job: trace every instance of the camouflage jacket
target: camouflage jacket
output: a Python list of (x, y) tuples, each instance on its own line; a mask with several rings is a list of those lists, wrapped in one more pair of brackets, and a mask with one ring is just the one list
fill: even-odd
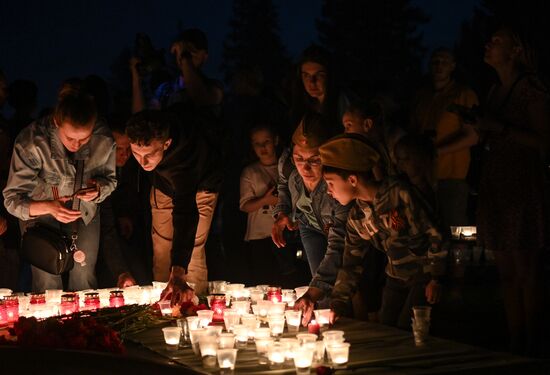
[(347, 232), (345, 242), (343, 265), (338, 274), (331, 298), (331, 303), (347, 303), (355, 291), (363, 269), (362, 264), (364, 256), (370, 245), (386, 253), (388, 260), (386, 268), (386, 274), (391, 277), (402, 280), (407, 281), (416, 276), (428, 273), (435, 277), (439, 277), (444, 273), (446, 252), (440, 249), (442, 239), (441, 234), (422, 199), (406, 182), (395, 178), (389, 177), (383, 181), (373, 202), (368, 202), (356, 200), (356, 204), (350, 211), (347, 223)]

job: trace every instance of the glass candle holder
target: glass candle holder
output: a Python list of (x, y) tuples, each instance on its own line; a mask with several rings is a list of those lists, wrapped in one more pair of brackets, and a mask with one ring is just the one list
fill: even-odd
[(274, 316), (269, 316), (268, 318), (268, 322), (272, 337), (273, 336), (279, 336), (284, 332), (285, 317), (280, 315), (276, 315)]
[(110, 307), (114, 307), (118, 308), (119, 307), (124, 306), (125, 302), (124, 301), (124, 292), (121, 290), (114, 290), (110, 292), (109, 303)]
[(237, 349), (218, 349), (217, 353), (218, 363), (220, 369), (229, 369), (234, 370), (236, 362), (237, 356)]
[(332, 363), (338, 365), (348, 363), (350, 343), (343, 342), (341, 343), (337, 343), (330, 345), (326, 346), (326, 349), (329, 355), (329, 357)]
[(261, 300), (263, 301), (258, 301), (257, 305), (254, 305), (253, 308), (255, 315), (256, 315), (261, 318), (265, 318), (268, 316), (271, 306), (273, 302), (266, 300)]
[(201, 337), (206, 334), (206, 329), (204, 328), (197, 328), (195, 329), (190, 329), (189, 332), (190, 341), (193, 351), (196, 355), (200, 355), (199, 341), (200, 337)]
[(170, 346), (175, 346), (179, 345), (180, 340), (181, 336), (181, 328), (177, 327), (166, 327), (162, 329), (164, 335), (165, 343)]
[(328, 309), (321, 309), (319, 310), (314, 310), (315, 318), (320, 327), (322, 327), (329, 324), (330, 311), (332, 310)]
[(429, 322), (431, 318), (431, 306), (414, 306), (413, 309), (414, 319), (419, 322), (424, 321)]
[(46, 289), (44, 295), (47, 303), (48, 302), (56, 302), (60, 301), (61, 295), (64, 294), (62, 289)]
[(241, 316), (241, 323), (248, 328), (248, 335), (250, 339), (254, 339), (254, 330), (260, 326), (260, 323), (257, 318), (254, 314), (245, 314)]
[(285, 311), (285, 316), (288, 329), (288, 332), (298, 332), (301, 322), (301, 317), (302, 311), (300, 310), (295, 311), (293, 310), (289, 310)]
[(7, 322), (10, 323), (17, 321), (19, 318), (19, 300), (17, 296), (15, 295), (10, 295), (8, 296), (4, 296), (4, 302), (6, 313)]
[(61, 302), (59, 306), (61, 316), (62, 315), (69, 315), (77, 311), (76, 306), (76, 302), (75, 295), (73, 294), (63, 294), (61, 297)]
[(295, 350), (293, 358), (295, 367), (298, 374), (309, 374), (313, 359), (314, 350), (308, 347), (299, 347)]
[(197, 315), (200, 321), (199, 326), (204, 328), (208, 326), (212, 321), (214, 313), (212, 310), (199, 310), (198, 312), (197, 310)]
[(245, 285), (243, 284), (228, 284), (226, 287), (226, 293), (228, 292), (232, 298), (238, 299), (243, 297), (244, 293), (244, 289)]
[(304, 333), (300, 334), (297, 334), (296, 337), (299, 341), (301, 345), (305, 345), (307, 343), (314, 343), (317, 341), (317, 337), (318, 337), (316, 334)]
[(219, 344), (219, 348), (222, 349), (230, 349), (234, 348), (236, 339), (234, 333), (222, 333), (218, 336)]
[(172, 311), (171, 302), (168, 298), (168, 300), (163, 300), (158, 302), (159, 308), (163, 316), (172, 316)]
[(181, 339), (183, 342), (184, 343), (189, 343), (189, 328), (187, 322), (188, 321), (184, 318), (179, 318), (181, 319), (177, 319), (176, 322), (178, 327), (181, 328)]
[(232, 331), (233, 326), (239, 324), (240, 320), (240, 316), (238, 312), (236, 310), (232, 309), (225, 309), (224, 312), (224, 319), (225, 327), (228, 332)]
[(280, 287), (276, 286), (270, 286), (267, 291), (267, 300), (274, 302), (282, 302), (282, 292)]
[(218, 348), (218, 341), (216, 336), (210, 335), (203, 335), (199, 337), (199, 344), (200, 352), (202, 357), (211, 356), (216, 356), (216, 355)]
[(245, 347), (248, 341), (248, 329), (245, 325), (239, 324), (233, 326), (233, 332), (235, 335), (237, 347)]
[(89, 310), (96, 310), (100, 308), (100, 300), (99, 293), (95, 292), (90, 292), (85, 294), (84, 299), (84, 307)]
[(223, 320), (223, 311), (225, 310), (226, 306), (226, 302), (225, 295), (221, 294), (216, 294), (218, 295), (212, 295), (210, 299), (210, 307), (213, 312), (214, 312), (213, 317), (213, 321), (218, 322), (222, 322)]
[(270, 328), (266, 327), (260, 327), (255, 329), (254, 330), (254, 336), (255, 340), (266, 338), (270, 338), (271, 332)]
[[(31, 293), (30, 303), (32, 305), (45, 305), (46, 303), (46, 298), (44, 293)], [(59, 294), (58, 299), (57, 297), (56, 301), (59, 301), (61, 294)]]
[(317, 336), (320, 332), (320, 326), (317, 322), (316, 320), (311, 320), (309, 324), (308, 322), (308, 332), (312, 334), (317, 334)]
[(199, 326), (200, 322), (200, 318), (197, 316), (192, 316), (185, 318), (187, 323), (187, 324), (189, 332), (191, 330), (200, 328)]
[(0, 325), (6, 324), (8, 322), (7, 317), (6, 309), (5, 307), (5, 303), (1, 297), (0, 300)]
[(344, 331), (338, 330), (331, 330), (323, 332), (322, 336), (325, 343), (327, 345), (335, 344), (340, 343), (344, 341)]
[(292, 289), (283, 289), (282, 292), (282, 302), (285, 302), (289, 307), (293, 307), (296, 300), (296, 294), (294, 290)]
[(294, 354), (295, 352), (300, 346), (298, 339), (294, 338), (282, 338), (278, 341), (285, 347), (285, 357), (287, 360), (291, 360), (294, 358)]
[(258, 302), (263, 300), (265, 295), (264, 291), (256, 288), (257, 289), (250, 290), (250, 298), (253, 303), (258, 303)]
[(205, 326), (206, 332), (207, 334), (213, 336), (217, 337), (218, 336), (222, 333), (223, 329), (223, 327), (219, 325), (210, 325), (206, 327)]
[(270, 364), (272, 368), (281, 368), (285, 360), (285, 348), (282, 344), (277, 342), (273, 342), (269, 347), (268, 352), (268, 359)]
[(310, 286), (302, 286), (294, 289), (294, 290), (296, 294), (296, 298), (298, 299), (300, 298), (308, 291), (309, 287)]
[(209, 293), (214, 294), (224, 294), (226, 290), (227, 281), (226, 283), (226, 281), (216, 280), (217, 281), (212, 281), (208, 282), (208, 289)]
[(270, 347), (273, 343), (274, 342), (273, 338), (269, 337), (264, 337), (260, 338), (256, 338), (255, 340), (256, 348), (259, 358), (259, 363), (262, 364), (267, 364), (268, 359), (267, 356), (268, 351)]
[(284, 315), (286, 307), (286, 302), (273, 302), (270, 307), (270, 309), (268, 315)]
[(250, 310), (250, 301), (233, 301), (231, 305), (231, 308), (235, 310), (241, 315), (248, 314)]

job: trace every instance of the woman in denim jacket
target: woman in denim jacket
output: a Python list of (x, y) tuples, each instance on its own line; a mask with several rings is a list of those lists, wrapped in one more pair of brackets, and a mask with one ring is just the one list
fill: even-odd
[[(65, 87), (60, 92), (57, 105), (52, 116), (47, 116), (33, 123), (21, 131), (15, 142), (7, 185), (3, 192), (5, 206), (9, 213), (19, 218), (23, 231), (30, 224), (37, 221), (61, 229), (68, 234), (72, 233), (73, 223), (76, 223), (78, 236), (77, 247), (85, 254), (85, 261), (76, 264), (70, 272), (68, 289), (73, 290), (96, 288), (95, 266), (97, 257), (99, 236), (99, 225), (98, 204), (106, 198), (116, 187), (115, 169), (115, 145), (109, 129), (97, 121), (97, 112), (93, 98), (80, 87)], [(61, 276), (51, 274), (32, 266), (32, 287), (34, 291), (43, 291), (47, 289), (63, 289)], [(73, 193), (83, 187), (97, 187), (92, 191), (84, 192), (76, 195), (81, 201), (79, 210), (69, 209)], [(80, 160), (84, 160), (83, 186), (75, 187), (76, 163)]]

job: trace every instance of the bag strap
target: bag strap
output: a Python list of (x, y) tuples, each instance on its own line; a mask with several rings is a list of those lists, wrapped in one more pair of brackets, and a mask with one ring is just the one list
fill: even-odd
[[(84, 169), (84, 160), (82, 159), (75, 160), (76, 166), (76, 170), (75, 181), (73, 189), (73, 194), (82, 188)], [(72, 228), (71, 243), (70, 250), (73, 252), (77, 250), (76, 241), (78, 237), (78, 219), (72, 223)], [(76, 211), (80, 210), (80, 199), (75, 195), (72, 202), (72, 210)]]

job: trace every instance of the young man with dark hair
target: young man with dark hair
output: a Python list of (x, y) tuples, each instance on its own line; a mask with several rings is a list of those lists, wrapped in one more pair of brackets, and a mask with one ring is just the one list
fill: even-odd
[[(197, 119), (187, 112), (182, 119), (174, 114), (155, 110), (146, 110), (132, 116), (128, 122), (126, 129), (133, 155), (144, 170), (151, 172), (152, 184), (150, 199), (152, 211), (153, 271), (155, 281), (168, 281), (168, 285), (161, 297), (171, 299), (173, 305), (193, 299), (194, 292), (201, 293), (206, 292), (207, 282), (207, 270), (205, 252), (205, 246), (221, 183), (220, 160), (216, 151), (209, 147), (194, 125)], [(195, 284), (194, 291), (187, 283)]]
[(373, 178), (372, 170), (378, 159), (378, 153), (358, 136), (348, 134), (333, 138), (320, 147), (320, 155), (324, 169), (324, 178), (328, 187), (328, 194), (344, 205), (355, 201), (347, 220), (343, 266), (339, 272), (331, 297), (332, 321), (347, 312), (348, 304), (357, 287), (363, 269), (362, 263), (369, 244), (388, 255), (388, 263), (386, 268), (387, 280), (384, 288), (380, 316), (381, 323), (402, 328), (409, 328), (412, 306), (438, 302), (440, 295), (440, 288), (438, 280), (443, 274), (446, 253), (440, 249), (441, 235), (421, 200), (406, 183), (391, 177), (379, 182)]

